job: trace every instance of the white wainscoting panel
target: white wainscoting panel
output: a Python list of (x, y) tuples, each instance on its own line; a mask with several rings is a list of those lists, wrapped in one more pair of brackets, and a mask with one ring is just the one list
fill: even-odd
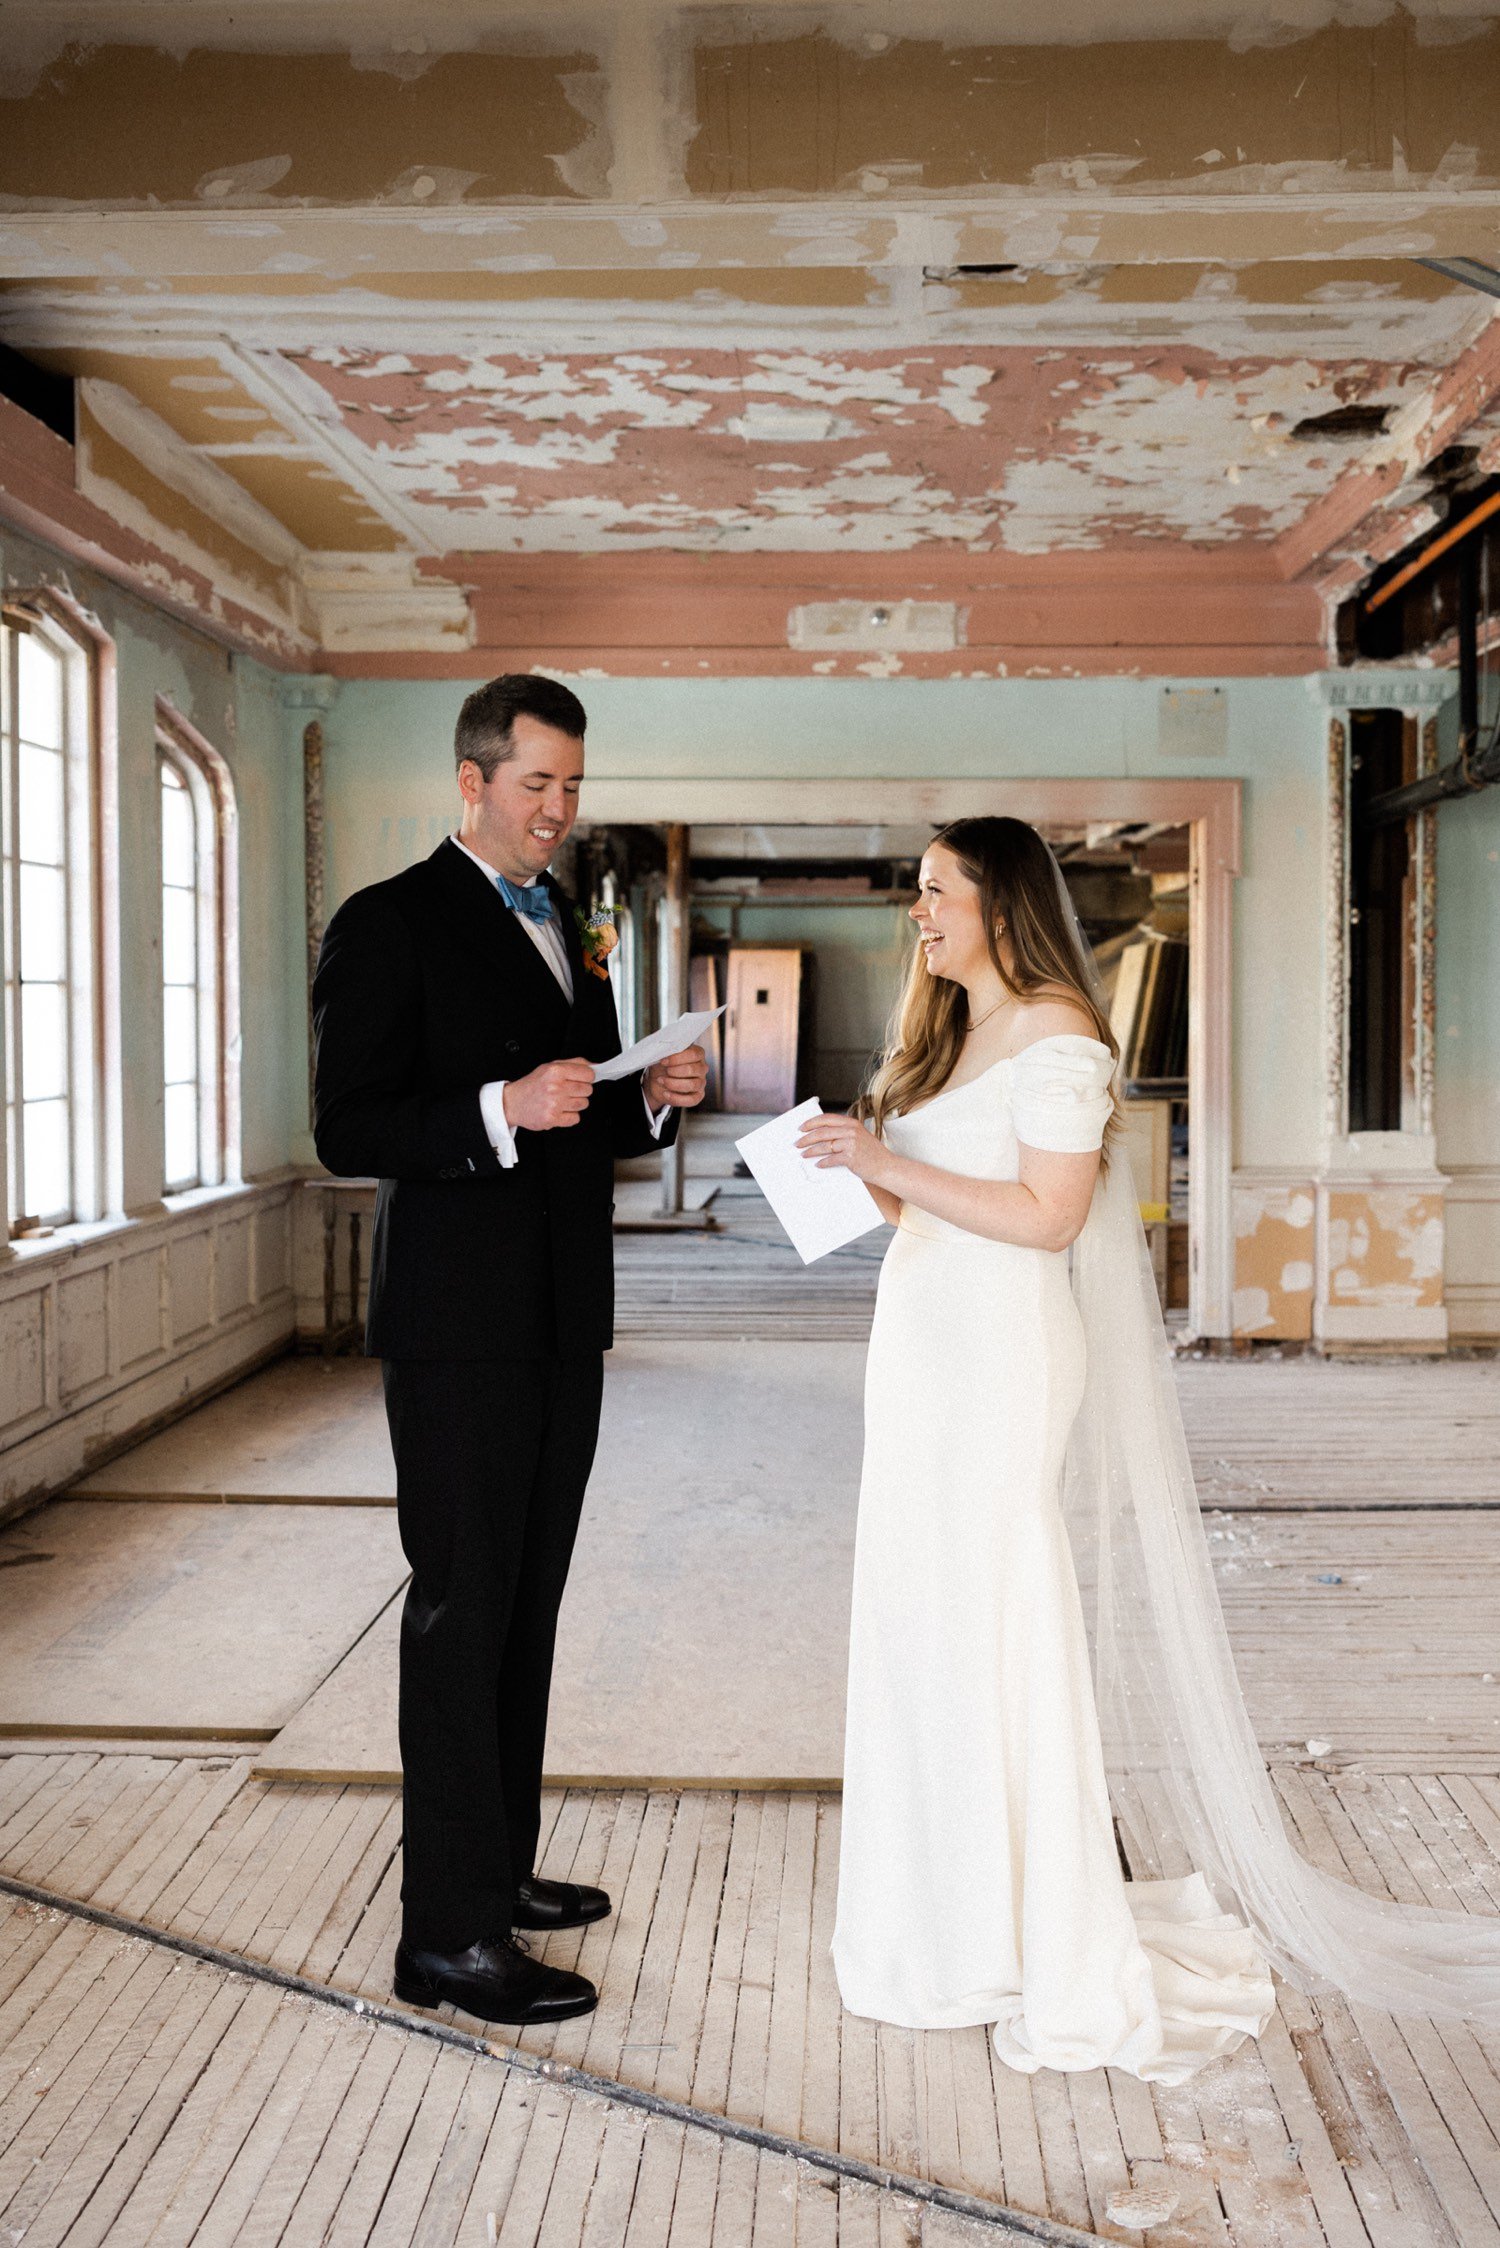
[(63, 1485), (159, 1421), (285, 1346), (295, 1333), (296, 1307), (291, 1285), (293, 1204), (304, 1189), (292, 1178), (193, 1194), (148, 1217), (75, 1229), (50, 1240), (15, 1245), (0, 1263), (0, 1520)]

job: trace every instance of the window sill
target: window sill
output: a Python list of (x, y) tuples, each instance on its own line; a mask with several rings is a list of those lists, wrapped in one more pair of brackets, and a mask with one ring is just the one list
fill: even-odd
[(177, 1219), (264, 1193), (269, 1189), (294, 1183), (289, 1175), (187, 1190), (143, 1211), (57, 1226), (47, 1236), (12, 1238), (0, 1248), (0, 1269), (13, 1271), (20, 1266), (45, 1266), (49, 1261), (63, 1262), (131, 1235), (144, 1235)]
[(142, 1222), (139, 1218), (117, 1216), (91, 1221), (77, 1221), (55, 1226), (47, 1234), (10, 1237), (3, 1252), (6, 1263), (43, 1263), (50, 1257), (62, 1259), (137, 1228)]
[(194, 1187), (163, 1194), (162, 1207), (171, 1215), (188, 1213), (227, 1201), (251, 1191), (246, 1181), (235, 1181)]

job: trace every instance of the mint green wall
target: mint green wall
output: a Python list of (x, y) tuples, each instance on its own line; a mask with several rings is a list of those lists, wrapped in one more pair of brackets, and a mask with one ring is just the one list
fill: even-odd
[[(1226, 756), (1197, 762), (1163, 755), (1158, 745), (1159, 681), (589, 680), (573, 681), (590, 711), (589, 770), (619, 776), (731, 775), (868, 778), (1069, 775), (1245, 778), (1245, 852), (1236, 910), (1236, 1163), (1310, 1166), (1317, 1156), (1321, 1119), (1321, 1011), (1324, 713), (1301, 680), (1225, 680), (1230, 720)], [(451, 729), (465, 689), (461, 684), (351, 682), (342, 687), (326, 721), (330, 903), (434, 847), (453, 820)]]
[(0, 573), (17, 591), (50, 585), (66, 591), (97, 619), (114, 643), (117, 671), (120, 920), (118, 936), (124, 1069), (122, 1128), (125, 1208), (139, 1210), (159, 1200), (162, 1182), (159, 797), (155, 745), (155, 697), (163, 693), (223, 756), (233, 776), (238, 807), (242, 1066), (242, 1167), (245, 1177), (263, 1176), (288, 1164), (293, 1055), (288, 1036), (287, 978), (301, 975), (302, 919), (300, 772), (282, 715), (278, 678), (41, 546), (0, 529)]

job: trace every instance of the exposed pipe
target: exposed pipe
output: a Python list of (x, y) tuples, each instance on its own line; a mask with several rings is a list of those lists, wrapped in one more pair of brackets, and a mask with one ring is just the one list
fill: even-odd
[(1372, 614), (1480, 524), (1500, 510), (1500, 491), (1496, 491), (1420, 552), (1415, 558), (1364, 602), (1365, 614)]
[(1459, 687), (1459, 742), (1461, 754), (1477, 749), (1479, 733), (1479, 658), (1480, 556), (1477, 544), (1469, 543), (1459, 554), (1459, 609), (1457, 627), (1457, 644)]
[(1500, 732), (1482, 749), (1471, 753), (1462, 750), (1457, 758), (1444, 769), (1373, 798), (1359, 814), (1359, 824), (1367, 829), (1402, 820), (1446, 800), (1463, 797), (1500, 782)]
[(1457, 646), (1459, 683), (1459, 754), (1448, 767), (1376, 797), (1363, 809), (1359, 824), (1366, 829), (1391, 824), (1448, 799), (1464, 796), (1500, 781), (1500, 726), (1495, 729), (1489, 742), (1480, 747), (1479, 670), (1480, 558), (1478, 545), (1471, 543), (1460, 554)]

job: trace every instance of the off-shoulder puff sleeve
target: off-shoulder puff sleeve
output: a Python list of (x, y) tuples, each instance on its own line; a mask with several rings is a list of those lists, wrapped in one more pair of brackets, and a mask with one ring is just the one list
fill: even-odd
[(1019, 1142), (1047, 1152), (1083, 1153), (1099, 1148), (1114, 1105), (1108, 1088), (1115, 1064), (1107, 1048), (1097, 1041), (1074, 1033), (1041, 1038), (1014, 1057), (1011, 1084), (1014, 1128)]

